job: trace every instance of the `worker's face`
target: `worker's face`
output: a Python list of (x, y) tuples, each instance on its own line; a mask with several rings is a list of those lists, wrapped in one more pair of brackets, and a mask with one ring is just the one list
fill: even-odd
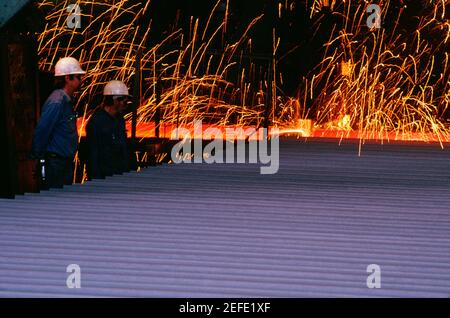
[(74, 92), (78, 91), (81, 86), (82, 82), (82, 76), (80, 75), (72, 75), (66, 77), (66, 81), (67, 85), (69, 85), (72, 92)]
[(114, 106), (118, 114), (124, 114), (126, 111), (128, 101), (128, 97), (126, 96), (115, 96), (114, 99)]

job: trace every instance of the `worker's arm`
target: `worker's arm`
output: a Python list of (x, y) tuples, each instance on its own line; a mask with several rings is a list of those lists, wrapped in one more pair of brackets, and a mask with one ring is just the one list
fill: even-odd
[(46, 153), (49, 142), (52, 137), (52, 133), (56, 124), (60, 119), (62, 111), (62, 105), (59, 103), (53, 103), (55, 102), (44, 105), (43, 111), (41, 117), (33, 135), (32, 150), (32, 156), (36, 158), (44, 158)]

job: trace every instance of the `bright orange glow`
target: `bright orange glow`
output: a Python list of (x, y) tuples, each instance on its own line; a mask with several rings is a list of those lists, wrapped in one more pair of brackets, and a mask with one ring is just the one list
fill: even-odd
[[(431, 133), (408, 133), (388, 132), (382, 133), (374, 131), (362, 133), (358, 131), (337, 129), (326, 129), (314, 127), (311, 129), (302, 128), (296, 129), (292, 128), (288, 129), (280, 129), (278, 135), (281, 137), (285, 136), (301, 138), (305, 138), (344, 139), (368, 140), (384, 142), (395, 141), (417, 141), (431, 143), (439, 143), (446, 144), (450, 143), (450, 134), (443, 138)], [(178, 129), (185, 129), (189, 131), (191, 138), (197, 139), (205, 139), (205, 131), (210, 128), (218, 128), (222, 133), (223, 139), (227, 139), (227, 129), (235, 130), (237, 133), (233, 136), (235, 140), (246, 140), (249, 134), (245, 134), (246, 130), (256, 129), (256, 127), (235, 125), (225, 126), (202, 124), (202, 131), (194, 131), (194, 124), (181, 124)], [(136, 130), (136, 137), (139, 139), (156, 137), (155, 130), (155, 122), (139, 123)], [(172, 137), (176, 136), (176, 124), (168, 123), (162, 123), (160, 126), (160, 138), (170, 139)], [(82, 121), (80, 119), (78, 123), (80, 136), (85, 137), (85, 131), (82, 125)], [(248, 140), (260, 140), (263, 136), (260, 134), (252, 134)], [(131, 122), (127, 121), (126, 126), (128, 138), (131, 138)], [(274, 129), (270, 128), (268, 134), (274, 135)], [(182, 139), (186, 136), (180, 134), (178, 139)]]

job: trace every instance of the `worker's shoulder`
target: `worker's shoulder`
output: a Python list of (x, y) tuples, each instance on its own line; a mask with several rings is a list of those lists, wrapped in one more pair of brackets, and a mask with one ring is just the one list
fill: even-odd
[(70, 100), (70, 96), (69, 98), (66, 92), (62, 89), (57, 89), (53, 91), (47, 99), (45, 103), (47, 105), (61, 105), (69, 102)]

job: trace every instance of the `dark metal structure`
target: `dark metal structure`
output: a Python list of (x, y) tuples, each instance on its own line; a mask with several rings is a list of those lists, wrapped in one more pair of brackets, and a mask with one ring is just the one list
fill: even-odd
[(5, 0), (1, 0), (0, 3), (1, 8), (0, 13), (0, 28), (1, 28), (10, 21), (10, 19), (20, 11), (30, 0), (17, 0), (13, 1)]
[[(39, 115), (40, 100), (39, 95), (37, 57), (37, 44), (34, 34), (35, 27), (32, 18), (34, 11), (26, 6), (22, 8), (27, 1), (14, 1), (3, 5), (0, 21), (0, 74), (1, 78), (0, 93), (0, 132), (2, 152), (1, 177), (1, 186), (0, 197), (14, 197), (14, 194), (37, 191), (37, 181), (33, 176), (35, 168), (35, 163), (27, 158), (30, 150), (33, 131)], [(23, 9), (16, 17), (8, 21), (18, 10)]]

